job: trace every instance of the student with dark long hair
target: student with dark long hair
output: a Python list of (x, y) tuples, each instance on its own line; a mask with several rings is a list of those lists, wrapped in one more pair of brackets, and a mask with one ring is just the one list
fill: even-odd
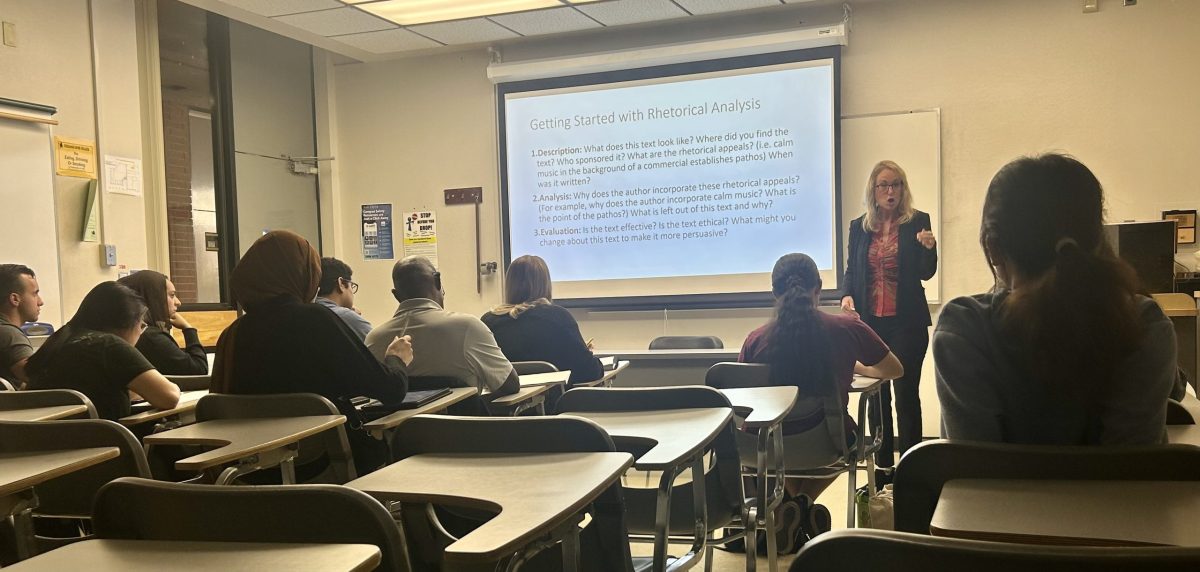
[[(739, 361), (770, 364), (771, 385), (793, 385), (798, 387), (801, 399), (822, 397), (836, 394), (846, 406), (855, 373), (882, 379), (893, 379), (903, 375), (903, 366), (876, 333), (853, 314), (822, 312), (817, 308), (822, 282), (816, 263), (806, 254), (794, 253), (783, 256), (776, 262), (772, 274), (772, 291), (776, 299), (775, 315), (770, 322), (750, 333), (743, 345)], [(780, 513), (781, 551), (797, 547), (796, 523), (809, 521), (800, 513), (832, 483), (833, 479), (787, 479), (786, 488), (791, 498), (782, 505)], [(799, 411), (794, 410), (784, 422), (785, 450), (788, 435), (797, 435), (812, 430), (825, 422), (824, 410), (818, 406)], [(847, 438), (853, 435), (853, 422), (847, 428)]]
[[(159, 372), (168, 375), (203, 375), (208, 373), (208, 362), (197, 332), (177, 310), (181, 304), (174, 284), (166, 275), (150, 270), (141, 270), (117, 281), (136, 292), (145, 300), (148, 310), (147, 327), (139, 339), (136, 347)], [(186, 345), (182, 350), (170, 333), (173, 326), (182, 332)]]
[(28, 361), (29, 389), (71, 389), (81, 392), (91, 400), (102, 419), (116, 420), (131, 413), (130, 390), (142, 397), (155, 408), (168, 409), (177, 406), (180, 394), (179, 388), (164, 377), (134, 347), (146, 327), (147, 308), (142, 298), (127, 287), (112, 281), (100, 283), (86, 295), (75, 315), (61, 328), (53, 334)]
[(505, 302), (482, 316), (481, 320), (492, 332), (499, 346), (509, 361), (544, 361), (554, 364), (560, 371), (571, 370), (570, 384), (599, 379), (603, 374), (603, 368), (583, 338), (576, 320), (566, 309), (553, 303), (550, 273), (544, 260), (538, 256), (526, 255), (513, 260), (508, 269), (505, 282)]
[(1155, 444), (1165, 440), (1166, 401), (1176, 375), (1176, 345), (1172, 324), (1153, 300), (1138, 294), (1138, 283), (1132, 269), (1113, 254), (1103, 233), (1103, 187), (1088, 168), (1073, 158), (1056, 153), (1014, 160), (999, 171), (991, 181), (983, 206), (980, 242), (997, 283), (992, 292), (954, 299), (943, 309), (933, 340), (938, 395), (942, 406), (942, 436), (952, 439), (1030, 444)]

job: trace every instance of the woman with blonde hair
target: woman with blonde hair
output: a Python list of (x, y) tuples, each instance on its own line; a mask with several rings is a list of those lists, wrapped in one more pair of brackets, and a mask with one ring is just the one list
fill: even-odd
[(931, 319), (921, 281), (930, 279), (936, 271), (938, 258), (935, 239), (928, 214), (915, 209), (906, 174), (900, 166), (891, 161), (881, 161), (873, 168), (867, 181), (864, 197), (865, 213), (851, 222), (844, 292), (841, 302), (842, 311), (857, 315), (879, 335), (898, 357), (903, 366), (904, 375), (894, 381), (899, 439), (898, 447), (894, 445), (891, 409), (891, 391), (886, 386), (881, 393), (884, 441), (876, 459), (879, 467), (892, 467), (896, 448), (900, 454), (922, 440), (922, 421), (919, 387), (922, 365), (928, 347)]
[(505, 302), (480, 318), (493, 333), (499, 346), (510, 361), (544, 361), (554, 364), (558, 370), (571, 370), (570, 383), (588, 382), (603, 376), (603, 368), (591, 352), (589, 345), (584, 341), (576, 321), (567, 310), (552, 303), (552, 290), (550, 274), (545, 261), (538, 256), (526, 255), (513, 260), (506, 274), (505, 291)]

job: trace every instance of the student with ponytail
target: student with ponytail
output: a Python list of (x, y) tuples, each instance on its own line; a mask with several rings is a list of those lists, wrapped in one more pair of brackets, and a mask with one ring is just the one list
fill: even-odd
[(983, 209), (980, 242), (997, 283), (992, 292), (953, 300), (943, 309), (933, 340), (938, 395), (942, 406), (942, 436), (952, 439), (1030, 444), (1094, 445), (1101, 444), (1155, 444), (1165, 440), (1166, 402), (1177, 372), (1173, 326), (1153, 300), (1139, 294), (1137, 279), (1130, 267), (1114, 255), (1103, 236), (1103, 193), (1100, 183), (1088, 168), (1073, 158), (1056, 153), (1014, 160), (999, 171), (989, 185)]
[[(891, 380), (904, 375), (901, 363), (874, 331), (853, 314), (822, 312), (817, 306), (822, 284), (817, 266), (809, 256), (799, 253), (783, 255), (776, 263), (772, 273), (772, 291), (776, 299), (775, 316), (770, 322), (750, 333), (743, 345), (739, 362), (771, 364), (771, 385), (793, 385), (798, 387), (801, 399), (837, 394), (843, 405), (847, 404), (854, 373)], [(786, 532), (791, 521), (810, 522), (804, 515), (791, 516), (787, 513), (789, 506), (807, 505), (831, 484), (834, 479), (789, 479), (785, 485), (791, 499), (782, 505), (779, 531)], [(788, 436), (803, 433), (824, 423), (824, 411), (819, 409), (794, 412), (784, 421), (785, 448)], [(780, 551), (801, 544), (793, 533), (783, 535)], [(847, 436), (852, 438), (854, 426), (847, 428)]]

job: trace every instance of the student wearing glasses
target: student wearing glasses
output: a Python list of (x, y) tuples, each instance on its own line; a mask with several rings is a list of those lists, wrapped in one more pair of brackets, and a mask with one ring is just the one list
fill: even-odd
[(844, 295), (841, 301), (842, 311), (858, 316), (878, 334), (899, 359), (905, 374), (894, 381), (899, 439), (898, 447), (894, 445), (891, 409), (891, 390), (885, 386), (881, 393), (883, 418), (883, 444), (877, 456), (877, 463), (882, 469), (894, 465), (894, 451), (901, 453), (920, 442), (922, 435), (922, 419), (919, 393), (922, 365), (928, 346), (931, 321), (922, 281), (930, 279), (936, 271), (938, 258), (935, 239), (928, 214), (915, 209), (905, 173), (902, 168), (892, 161), (881, 161), (872, 169), (866, 185), (864, 198), (865, 214), (851, 222)]
[(321, 281), (318, 288), (316, 303), (328, 308), (337, 316), (363, 341), (371, 330), (372, 326), (361, 314), (354, 305), (355, 297), (359, 285), (352, 281), (352, 269), (345, 263), (337, 258), (325, 257), (321, 260)]
[(29, 389), (71, 389), (81, 392), (91, 400), (100, 418), (114, 420), (131, 414), (131, 392), (144, 399), (157, 409), (168, 409), (177, 406), (180, 394), (179, 388), (164, 377), (135, 347), (146, 328), (147, 307), (142, 297), (129, 288), (116, 282), (108, 281), (99, 284), (86, 295), (73, 318), (52, 335), (28, 361)]

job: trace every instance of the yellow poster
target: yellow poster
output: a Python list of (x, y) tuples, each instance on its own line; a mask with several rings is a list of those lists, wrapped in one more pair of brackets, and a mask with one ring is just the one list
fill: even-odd
[(55, 137), (56, 171), (58, 175), (93, 179), (97, 178), (95, 142), (59, 137)]

